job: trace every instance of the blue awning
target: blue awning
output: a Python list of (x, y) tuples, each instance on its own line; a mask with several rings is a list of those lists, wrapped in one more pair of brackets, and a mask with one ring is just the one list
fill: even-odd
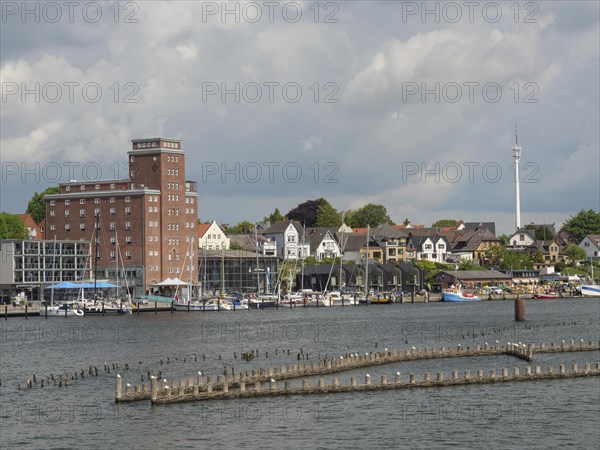
[(66, 281), (54, 285), (46, 287), (46, 289), (76, 289), (80, 288), (80, 285)]

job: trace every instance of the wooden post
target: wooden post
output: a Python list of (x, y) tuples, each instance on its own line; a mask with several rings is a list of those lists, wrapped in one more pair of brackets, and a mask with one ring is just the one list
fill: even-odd
[(409, 376), (409, 383), (411, 384), (415, 384), (416, 380), (415, 379), (415, 374), (413, 373), (412, 372)]
[(371, 383), (371, 377), (368, 373), (365, 377), (365, 383), (366, 385), (370, 385)]
[(525, 321), (525, 300), (521, 298), (516, 298), (514, 302), (515, 316), (515, 321)]
[(115, 381), (116, 383), (116, 401), (120, 401), (122, 397), (122, 379), (119, 373), (118, 375), (117, 373)]
[(386, 376), (385, 374), (381, 376), (381, 385), (387, 385), (387, 374)]
[(156, 401), (158, 394), (158, 382), (156, 377), (155, 376), (151, 376), (151, 401), (154, 402)]
[(395, 383), (398, 384), (401, 382), (401, 373), (399, 372), (397, 372), (395, 376)]
[(245, 392), (246, 390), (245, 384), (244, 382), (240, 382), (239, 384), (239, 388), (240, 392)]

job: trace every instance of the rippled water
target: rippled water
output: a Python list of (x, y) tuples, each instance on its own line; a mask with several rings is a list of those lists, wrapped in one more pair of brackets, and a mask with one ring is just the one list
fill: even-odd
[[(228, 448), (385, 448), (405, 446), (412, 448), (480, 448), (484, 445), (500, 448), (544, 448), (569, 445), (579, 448), (596, 448), (600, 437), (600, 384), (598, 378), (423, 389), (264, 398), (182, 404), (152, 407), (148, 402), (114, 405), (114, 371), (107, 375), (102, 366), (118, 360), (125, 383), (138, 384), (142, 375), (161, 369), (166, 379), (195, 375), (199, 369), (212, 375), (222, 374), (225, 367), (242, 370), (296, 363), (300, 352), (313, 362), (319, 357), (397, 348), (468, 345), (501, 342), (559, 342), (563, 340), (600, 340), (600, 299), (564, 299), (527, 302), (527, 323), (513, 322), (513, 302), (503, 301), (466, 304), (416, 304), (326, 308), (282, 308), (278, 310), (200, 313), (147, 313), (125, 317), (45, 318), (13, 319), (1, 323), (1, 419), (0, 448), (197, 448), (218, 446)], [(377, 383), (381, 375), (401, 372), (406, 379), (409, 373), (444, 372), (447, 378), (452, 370), (527, 367), (528, 363), (505, 356), (412, 361), (337, 374), (341, 383), (349, 383), (351, 375), (362, 380), (367, 371)], [(536, 354), (533, 364), (552, 365), (599, 361), (599, 352)], [(40, 389), (39, 381), (43, 376), (85, 369), (85, 379), (72, 380), (67, 388), (51, 385)], [(248, 363), (239, 359), (240, 351), (258, 350), (259, 356)], [(39, 383), (32, 390), (25, 389), (26, 380), (35, 374)], [(97, 365), (99, 377), (88, 376), (89, 365)], [(328, 384), (334, 375), (325, 377)]]

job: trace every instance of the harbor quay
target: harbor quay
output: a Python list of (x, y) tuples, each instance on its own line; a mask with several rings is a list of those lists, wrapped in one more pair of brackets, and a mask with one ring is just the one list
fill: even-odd
[[(45, 306), (37, 302), (29, 302), (32, 304), (18, 305), (3, 305), (0, 309), (0, 316), (6, 320), (12, 317), (28, 317), (45, 316)], [(233, 311), (222, 308), (201, 310), (175, 310), (173, 304), (157, 303), (152, 303), (146, 304), (138, 303), (133, 306), (132, 311), (133, 314), (166, 312), (176, 313), (199, 313), (229, 312)], [(388, 306), (404, 304), (411, 304), (434, 303), (443, 302), (442, 293), (429, 293), (426, 295), (415, 295), (414, 298), (400, 298), (393, 302), (381, 303), (362, 304), (357, 306), (365, 307)], [(548, 301), (535, 298), (533, 293), (526, 293), (516, 294), (506, 293), (504, 294), (490, 294), (482, 300), (487, 301), (509, 301), (517, 299), (524, 299), (534, 301)], [(284, 309), (301, 309), (306, 307), (300, 304), (299, 305), (278, 303), (273, 307), (265, 308), (264, 311)], [(563, 299), (567, 301), (573, 297), (564, 296), (552, 300)], [(238, 309), (236, 312), (245, 312), (249, 310)], [(341, 303), (334, 308), (344, 307)], [(100, 312), (93, 315), (102, 315)], [(349, 302), (345, 307), (350, 307)]]

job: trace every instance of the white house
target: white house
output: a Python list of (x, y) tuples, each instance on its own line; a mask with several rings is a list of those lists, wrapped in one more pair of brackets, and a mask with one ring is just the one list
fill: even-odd
[(330, 230), (326, 229), (312, 228), (314, 229), (307, 230), (307, 237), (310, 244), (310, 254), (320, 261), (326, 258), (334, 259), (340, 256), (341, 253), (339, 245)]
[(600, 258), (600, 235), (586, 235), (583, 240), (579, 243), (579, 247), (583, 249), (586, 254), (586, 258), (596, 258), (596, 259)]
[(411, 250), (414, 252), (414, 257), (419, 260), (421, 259), (441, 263), (445, 262), (450, 246), (448, 240), (443, 236), (437, 236), (412, 236), (410, 239), (412, 246)]
[(536, 240), (534, 235), (532, 231), (524, 229), (518, 229), (509, 239), (509, 246), (514, 247), (528, 247), (533, 244), (534, 244)]
[(210, 223), (197, 224), (197, 232), (198, 248), (201, 249), (213, 250), (222, 249), (229, 249), (230, 245), (230, 240), (216, 222), (214, 221)]
[(276, 223), (263, 232), (263, 236), (271, 239), (276, 242), (277, 248), (277, 256), (282, 259), (293, 259), (304, 258), (310, 255), (310, 245), (303, 229), (298, 221), (285, 220)]

